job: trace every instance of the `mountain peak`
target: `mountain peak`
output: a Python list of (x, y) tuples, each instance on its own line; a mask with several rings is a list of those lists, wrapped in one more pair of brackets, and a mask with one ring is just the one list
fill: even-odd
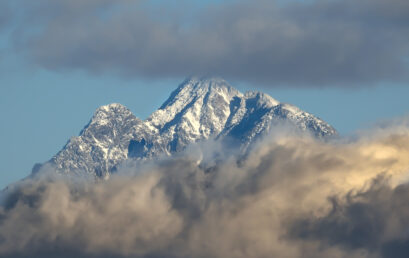
[(200, 135), (201, 126), (205, 120), (209, 123), (217, 123), (221, 119), (224, 121), (228, 116), (230, 112), (230, 103), (234, 97), (242, 97), (243, 95), (237, 90), (231, 86), (223, 79), (216, 77), (204, 77), (199, 79), (198, 77), (190, 77), (181, 84), (176, 90), (172, 92), (169, 98), (165, 101), (161, 107), (148, 118), (148, 122), (155, 127), (160, 128), (171, 122), (175, 124), (177, 120), (185, 121), (188, 127), (194, 127), (197, 135)]
[(128, 116), (132, 115), (131, 111), (128, 108), (121, 104), (117, 103), (110, 103), (112, 104), (105, 105), (98, 108), (96, 110), (90, 122), (90, 124), (96, 123), (100, 124), (104, 124), (116, 117), (121, 117)]
[(195, 92), (199, 92), (209, 90), (213, 90), (217, 89), (219, 90), (224, 89), (227, 91), (235, 90), (227, 81), (222, 78), (218, 77), (215, 77), (207, 76), (205, 77), (190, 77), (183, 82), (176, 90), (176, 91), (181, 92), (179, 91), (187, 90)]
[(123, 105), (119, 103), (113, 103), (105, 105), (98, 107), (95, 113), (97, 113), (96, 114), (100, 112), (109, 113), (115, 113), (122, 112), (128, 110), (128, 108)]
[(195, 83), (193, 84), (200, 83), (208, 82), (217, 83), (223, 83), (228, 84), (227, 81), (220, 77), (216, 76), (201, 76), (203, 77), (195, 76), (190, 76), (192, 77), (188, 77), (182, 84), (189, 83)]
[(184, 106), (194, 100), (200, 99), (209, 100), (209, 96), (218, 95), (222, 96), (228, 99), (233, 97), (237, 95), (242, 95), (239, 91), (232, 87), (228, 82), (221, 78), (217, 77), (189, 77), (175, 90), (171, 94), (167, 100), (163, 103), (159, 110), (167, 110), (172, 113), (178, 112), (182, 106)]
[(136, 118), (129, 109), (122, 105), (117, 103), (112, 103), (98, 108), (95, 112), (89, 123), (82, 129), (79, 136), (71, 138), (61, 151), (50, 160), (50, 163), (55, 165), (56, 169), (61, 172), (88, 173), (101, 178), (108, 178), (110, 174), (120, 162), (124, 161), (127, 157), (127, 152), (130, 141), (134, 138), (135, 132), (139, 126), (144, 123), (140, 119)]
[(101, 178), (107, 178), (115, 169), (122, 162), (129, 158), (148, 159), (162, 155), (171, 155), (184, 149), (190, 144), (209, 139), (216, 139), (226, 144), (226, 148), (232, 145), (243, 153), (249, 150), (250, 146), (267, 134), (279, 123), (287, 122), (304, 131), (308, 131), (320, 138), (337, 134), (335, 129), (320, 119), (291, 105), (278, 102), (267, 94), (255, 91), (247, 92), (243, 94), (231, 86), (223, 79), (216, 77), (190, 77), (181, 84), (170, 96), (166, 102), (147, 119), (143, 121), (135, 117), (127, 107), (117, 103), (102, 106), (96, 110), (89, 124), (83, 129), (78, 137), (73, 137), (61, 151), (50, 160), (60, 172), (83, 171)]

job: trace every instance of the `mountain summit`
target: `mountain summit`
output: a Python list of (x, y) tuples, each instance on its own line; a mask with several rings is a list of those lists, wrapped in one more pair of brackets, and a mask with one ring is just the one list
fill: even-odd
[(202, 79), (194, 77), (186, 80), (176, 89), (157, 111), (144, 121), (135, 117), (130, 110), (120, 104), (111, 104), (98, 108), (89, 122), (77, 137), (72, 137), (59, 153), (54, 156), (48, 163), (54, 166), (60, 173), (83, 173), (101, 178), (107, 178), (113, 172), (119, 164), (129, 158), (138, 159), (149, 159), (162, 155), (171, 155), (184, 149), (190, 144), (210, 139), (236, 144), (244, 152), (262, 136), (267, 134), (276, 125), (283, 122), (291, 124), (304, 131), (308, 131), (318, 137), (324, 137), (336, 135), (335, 129), (322, 120), (292, 105), (281, 103), (268, 95), (260, 92), (247, 92), (243, 94), (228, 84), (225, 80), (218, 78), (206, 78)]

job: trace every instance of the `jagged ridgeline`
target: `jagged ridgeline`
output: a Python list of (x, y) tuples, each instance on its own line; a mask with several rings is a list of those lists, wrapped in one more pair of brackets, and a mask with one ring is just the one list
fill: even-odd
[(225, 80), (218, 78), (189, 78), (176, 89), (157, 111), (145, 120), (137, 119), (129, 109), (120, 104), (111, 104), (98, 108), (89, 122), (77, 137), (72, 137), (59, 153), (58, 153), (46, 164), (54, 166), (59, 173), (83, 173), (97, 177), (106, 178), (113, 172), (119, 164), (129, 158), (142, 160), (151, 159), (160, 155), (171, 155), (185, 149), (189, 144), (210, 139), (220, 141), (224, 144), (233, 144), (244, 153), (262, 136), (269, 132), (276, 125), (283, 122), (291, 124), (304, 131), (309, 131), (317, 137), (328, 137), (336, 134), (335, 129), (324, 121), (292, 105), (281, 103), (266, 94), (259, 92), (247, 92), (243, 94), (228, 84)]

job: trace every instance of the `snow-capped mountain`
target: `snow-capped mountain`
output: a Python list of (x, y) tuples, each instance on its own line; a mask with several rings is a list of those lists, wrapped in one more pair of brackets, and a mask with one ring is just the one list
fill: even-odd
[(277, 124), (284, 122), (292, 124), (304, 131), (309, 131), (317, 137), (324, 137), (336, 135), (335, 129), (320, 119), (291, 105), (282, 103), (261, 92), (247, 92), (243, 94), (231, 86), (223, 79), (215, 78), (190, 78), (181, 84), (170, 96), (160, 108), (147, 119), (143, 121), (135, 117), (130, 110), (120, 104), (111, 104), (98, 108), (91, 120), (80, 133), (79, 137), (72, 137), (60, 152), (55, 155), (48, 163), (56, 167), (58, 172), (83, 173), (106, 179), (116, 168), (119, 164), (129, 158), (136, 159), (150, 159), (160, 155), (170, 155), (184, 149), (190, 144), (200, 141), (211, 139), (237, 144), (240, 149), (244, 151), (259, 138), (271, 130)]

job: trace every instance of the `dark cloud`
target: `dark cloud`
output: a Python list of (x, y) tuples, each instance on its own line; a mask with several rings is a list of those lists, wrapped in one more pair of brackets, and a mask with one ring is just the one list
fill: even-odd
[(213, 5), (199, 10), (193, 8), (184, 2), (180, 2), (180, 6), (162, 5), (151, 6), (143, 1), (57, 1), (43, 0), (34, 2), (30, 1), (24, 5), (26, 21), (18, 30), (15, 39), (16, 48), (22, 51), (35, 63), (52, 70), (84, 70), (94, 73), (117, 73), (131, 77), (138, 76), (151, 78), (182, 77), (191, 74), (209, 74), (221, 76), (231, 80), (242, 80), (256, 82), (272, 87), (280, 85), (295, 86), (330, 86), (355, 87), (383, 82), (408, 82), (407, 62), (409, 46), (409, 6), (406, 0), (314, 1), (278, 3), (274, 1), (235, 1)]
[(293, 223), (292, 236), (303, 240), (310, 239), (320, 241), (323, 246), (340, 246), (347, 250), (364, 250), (368, 257), (409, 257), (409, 222), (407, 218), (409, 211), (408, 201), (409, 197), (409, 185), (406, 184), (393, 188), (388, 185), (383, 177), (375, 179), (369, 190), (347, 195), (342, 201), (337, 198), (332, 199), (333, 208), (329, 214), (320, 218), (315, 218), (303, 219), (297, 223)]
[(56, 176), (50, 167), (7, 189), (0, 210), (0, 257), (233, 257), (252, 257), (256, 258), (273, 257), (315, 258), (322, 257), (405, 257), (409, 240), (408, 204), (409, 186), (405, 184), (409, 167), (409, 134), (406, 126), (393, 129), (384, 129), (353, 141), (323, 142), (306, 136), (288, 135), (272, 135), (252, 151), (245, 160), (238, 162), (232, 157), (227, 156), (209, 171), (205, 163), (198, 165), (198, 160), (220, 152), (220, 146), (193, 147), (189, 151), (174, 158), (159, 160), (152, 164), (137, 165), (131, 162), (119, 168), (119, 172), (109, 180), (99, 182), (74, 180)]

